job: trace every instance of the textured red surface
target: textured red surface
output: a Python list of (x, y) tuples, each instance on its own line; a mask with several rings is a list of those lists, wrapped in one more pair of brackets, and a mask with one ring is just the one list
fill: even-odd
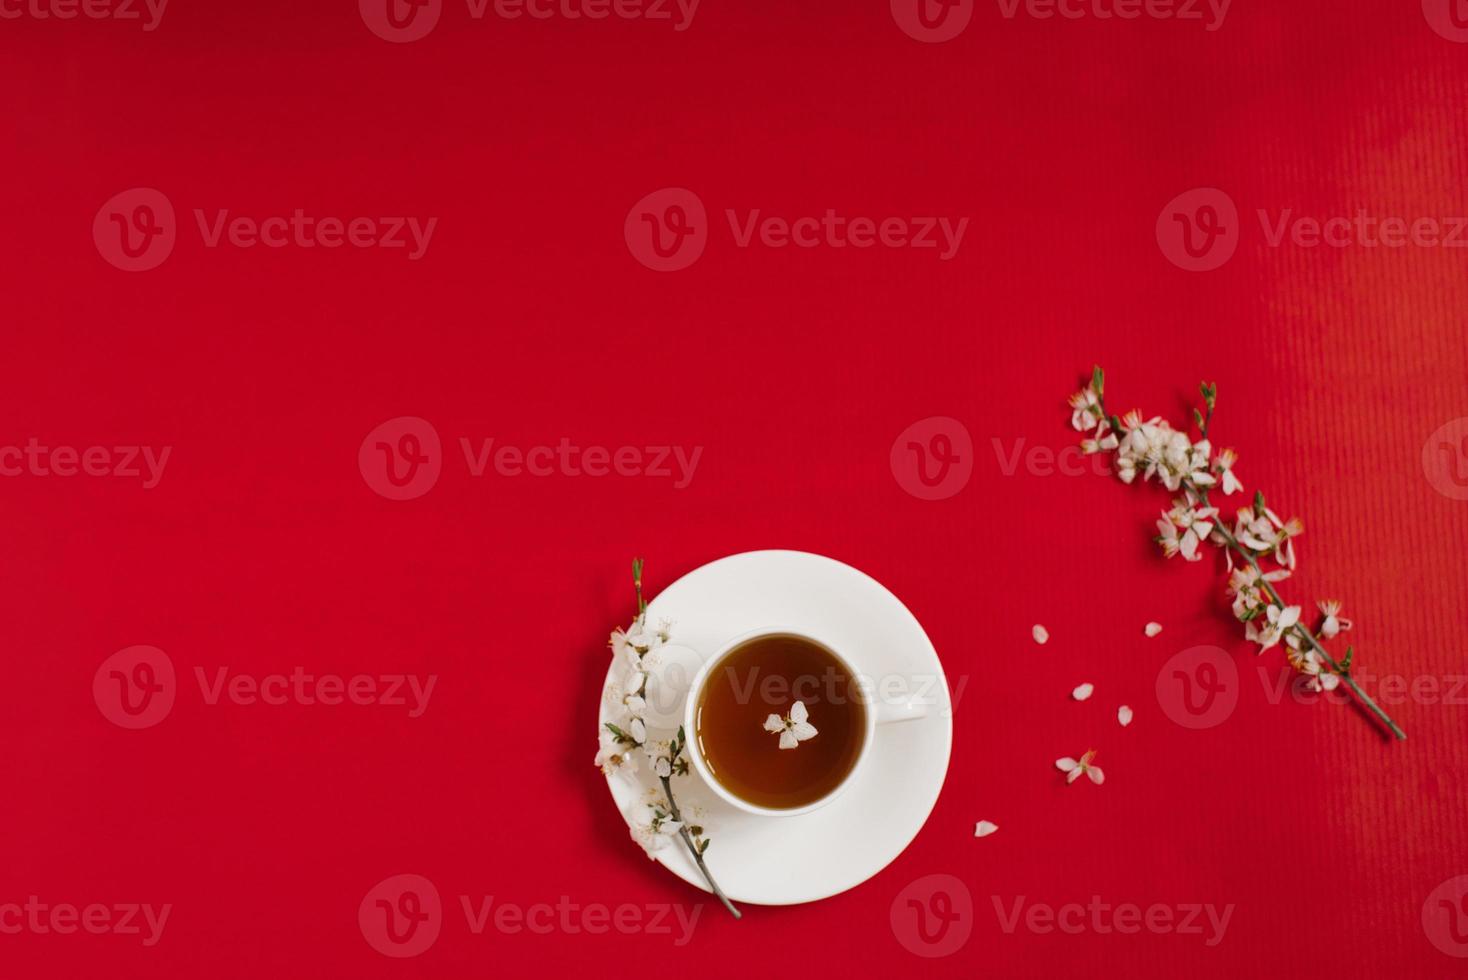
[[(888, 921), (897, 893), (926, 874), (956, 875), (974, 898), (970, 939), (924, 968), (951, 976), (1445, 976), (1464, 967), (1432, 945), (1422, 914), (1430, 892), (1468, 869), (1467, 718), (1462, 677), (1468, 504), (1435, 489), (1421, 461), (1434, 430), (1468, 414), (1468, 253), (1451, 248), (1270, 245), (1279, 216), (1463, 216), (1468, 46), (1442, 37), (1416, 2), (1235, 3), (1216, 32), (1197, 21), (1040, 18), (984, 2), (946, 44), (913, 41), (881, 2), (820, 8), (704, 0), (687, 31), (649, 20), (475, 19), (454, 2), (422, 41), (392, 45), (370, 34), (354, 4), (179, 3), (149, 33), (133, 22), (22, 18), (0, 22), (4, 111), (0, 445), (173, 447), (162, 480), (24, 475), (0, 480), (7, 532), (0, 577), (1, 902), (173, 904), (161, 942), (116, 935), (0, 934), (0, 976), (404, 977), (577, 972), (827, 976), (920, 969)], [(528, 904), (701, 901), (629, 842), (590, 759), (606, 631), (629, 616), (628, 558), (648, 555), (650, 590), (717, 556), (766, 546), (820, 551), (864, 569), (896, 592), (923, 622), (962, 693), (948, 784), (924, 832), (886, 871), (853, 892), (807, 907), (750, 910), (739, 924), (707, 906), (687, 947), (662, 934), (470, 933), (458, 897)], [(1042, 450), (1070, 445), (1063, 399), (1094, 360), (1106, 363), (1113, 405), (1182, 417), (1198, 379), (1220, 383), (1218, 441), (1240, 450), (1239, 475), (1307, 526), (1291, 597), (1344, 599), (1361, 670), (1439, 684), (1391, 709), (1411, 738), (1388, 743), (1352, 708), (1273, 702), (1253, 657), (1228, 618), (1218, 567), (1162, 562), (1148, 539), (1162, 491), (1049, 472)], [(437, 216), (431, 247), (415, 262), (403, 250), (206, 247), (191, 215)], [(469, 476), (458, 443), (463, 437), (516, 445), (703, 447), (694, 479)], [(968, 217), (960, 249), (738, 247), (723, 214)], [(290, 673), (438, 675), (429, 708), (206, 703), (193, 672)], [(1000, 914), (1022, 903), (1234, 904), (1225, 936), (1004, 931)], [(1238, 707), (1223, 725), (1191, 732), (1165, 719), (1153, 690), (1164, 661), (1197, 643), (1225, 646), (1242, 672)], [(104, 201), (136, 186), (160, 189), (178, 212), (178, 245), (155, 271), (126, 273), (103, 261), (90, 230)], [(400, 415), (427, 418), (443, 439), (443, 475), (424, 497), (399, 503), (372, 492), (356, 463), (366, 433)], [(363, 940), (357, 906), (379, 880), (423, 874), (444, 898), (443, 934), (418, 959), (386, 959)], [(138, 643), (165, 650), (180, 674), (176, 705), (156, 727), (128, 732), (99, 712), (91, 682), (106, 657)], [(706, 252), (682, 272), (645, 269), (623, 239), (629, 207), (663, 187), (687, 187), (709, 210)], [(931, 415), (957, 418), (974, 440), (970, 482), (943, 501), (905, 493), (888, 460), (898, 433)], [(1162, 207), (1193, 187), (1223, 190), (1239, 211), (1237, 253), (1214, 272), (1184, 272), (1158, 246)], [(1108, 781), (1065, 786), (1051, 763), (1093, 747)]]

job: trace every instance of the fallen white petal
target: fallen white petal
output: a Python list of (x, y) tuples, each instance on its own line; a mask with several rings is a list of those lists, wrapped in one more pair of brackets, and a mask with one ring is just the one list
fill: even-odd
[(798, 745), (798, 738), (792, 731), (786, 730), (781, 733), (779, 741), (779, 748), (783, 750), (788, 749), (795, 749)]
[(1100, 786), (1104, 781), (1104, 773), (1099, 767), (1091, 766), (1086, 771), (1088, 776), (1093, 783)]
[(1032, 629), (1032, 635), (1036, 643), (1043, 645), (1048, 641), (1049, 637), (1048, 630), (1042, 625), (1036, 624)]
[(1154, 621), (1146, 624), (1144, 632), (1149, 637), (1154, 637), (1162, 631), (1162, 625)]
[(1092, 694), (1094, 690), (1094, 686), (1090, 683), (1083, 683), (1075, 688), (1072, 692), (1072, 697), (1078, 701), (1083, 701), (1088, 699)]
[(1133, 711), (1129, 706), (1123, 705), (1118, 710), (1117, 716), (1120, 725), (1124, 727), (1129, 725), (1133, 719)]
[(777, 714), (771, 713), (767, 717), (763, 725), (765, 731), (772, 733), (779, 732), (785, 728), (784, 723)]
[(988, 836), (994, 833), (998, 829), (998, 825), (986, 820), (977, 822), (975, 829), (975, 836), (980, 838)]
[(1079, 764), (1073, 757), (1064, 757), (1055, 761), (1056, 768), (1063, 772), (1069, 772), (1075, 770)]

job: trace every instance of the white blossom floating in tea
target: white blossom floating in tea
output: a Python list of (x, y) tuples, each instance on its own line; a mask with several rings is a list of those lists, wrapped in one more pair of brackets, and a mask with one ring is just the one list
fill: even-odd
[(779, 749), (796, 749), (800, 742), (811, 739), (818, 734), (818, 730), (808, 722), (808, 710), (802, 701), (796, 701), (787, 716), (783, 719), (777, 714), (770, 714), (766, 719), (763, 726), (767, 732), (780, 734)]

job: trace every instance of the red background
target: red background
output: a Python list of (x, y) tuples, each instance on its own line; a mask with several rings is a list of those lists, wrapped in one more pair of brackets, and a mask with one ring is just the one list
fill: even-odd
[[(158, 947), (117, 936), (0, 935), (4, 977), (401, 977), (568, 971), (829, 975), (925, 968), (943, 975), (1445, 975), (1463, 967), (1430, 945), (1418, 917), (1431, 889), (1468, 869), (1464, 706), (1408, 703), (1391, 709), (1411, 738), (1393, 745), (1348, 707), (1270, 702), (1253, 682), (1225, 725), (1189, 733), (1164, 719), (1151, 692), (1162, 661), (1194, 643), (1227, 645), (1249, 681), (1257, 664), (1228, 616), (1218, 567), (1162, 562), (1147, 539), (1165, 494), (1096, 477), (1003, 473), (993, 447), (1069, 445), (1064, 399), (1095, 360), (1106, 363), (1112, 403), (1175, 417), (1203, 377), (1220, 383), (1218, 441), (1238, 448), (1243, 481), (1307, 524), (1291, 598), (1342, 597), (1361, 669), (1410, 677), (1461, 675), (1468, 505), (1434, 492), (1418, 460), (1429, 433), (1467, 411), (1464, 253), (1447, 249), (1267, 248), (1253, 213), (1463, 215), (1467, 48), (1434, 34), (1415, 3), (1238, 0), (1216, 33), (1196, 22), (1006, 19), (987, 3), (954, 41), (923, 45), (899, 31), (885, 4), (703, 3), (687, 32), (649, 21), (474, 21), (453, 1), (427, 39), (393, 46), (367, 32), (353, 3), (173, 3), (155, 33), (110, 21), (0, 21), (4, 142), (0, 444), (174, 446), (163, 481), (25, 476), (0, 480), (7, 531), (0, 578), (1, 901), (174, 903)], [(628, 839), (590, 758), (606, 631), (630, 616), (629, 557), (645, 553), (651, 591), (725, 553), (770, 546), (823, 552), (869, 572), (910, 605), (964, 691), (945, 793), (914, 845), (867, 885), (813, 906), (749, 910), (738, 924), (708, 907), (687, 949), (662, 936), (470, 936), (456, 910), (460, 893), (514, 902), (692, 902), (703, 897), (645, 859)], [(429, 253), (202, 247), (193, 207), (234, 213), (439, 216)], [(204, 705), (192, 669), (287, 673), (298, 664), (315, 673), (438, 673), (430, 710)], [(510, 443), (705, 447), (691, 487), (642, 478), (468, 478), (456, 449), (459, 436)], [(722, 211), (819, 216), (828, 206), (848, 215), (970, 217), (961, 251), (735, 248)], [(1227, 937), (1004, 934), (990, 902), (1236, 903)], [(356, 904), (377, 881), (403, 871), (429, 876), (451, 906), (442, 938), (418, 960), (389, 961), (362, 941)], [(171, 717), (141, 733), (111, 726), (92, 703), (91, 676), (109, 654), (136, 643), (167, 650), (184, 681)], [(181, 213), (179, 247), (157, 271), (127, 274), (101, 260), (89, 230), (103, 201), (137, 185), (162, 189)], [(430, 419), (448, 447), (443, 478), (423, 499), (392, 503), (369, 490), (354, 461), (367, 431), (401, 414)], [(665, 185), (697, 192), (714, 222), (707, 252), (685, 272), (651, 273), (629, 254), (622, 223), (632, 202)], [(975, 898), (974, 935), (959, 954), (923, 965), (891, 933), (888, 906), (906, 883), (937, 871), (962, 877)], [(1245, 216), (1238, 255), (1213, 273), (1184, 273), (1160, 252), (1153, 228), (1164, 203), (1199, 185), (1225, 189)], [(976, 444), (973, 480), (953, 499), (926, 503), (902, 491), (887, 460), (898, 432), (933, 414), (959, 418)], [(1096, 746), (1108, 783), (1065, 787), (1051, 763)], [(1066, 696), (1083, 679), (1099, 693), (1083, 705)], [(1114, 723), (1119, 702), (1138, 710), (1130, 730)]]

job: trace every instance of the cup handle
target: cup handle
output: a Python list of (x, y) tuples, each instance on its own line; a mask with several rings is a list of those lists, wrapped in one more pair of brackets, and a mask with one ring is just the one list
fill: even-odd
[(876, 711), (876, 724), (880, 725), (915, 720), (926, 717), (928, 713), (927, 705), (911, 702), (901, 703), (879, 702)]

